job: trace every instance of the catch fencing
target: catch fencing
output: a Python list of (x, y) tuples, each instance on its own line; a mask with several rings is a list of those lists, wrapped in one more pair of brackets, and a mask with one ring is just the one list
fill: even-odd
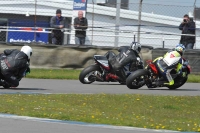
[[(167, 5), (158, 4), (142, 3), (141, 8), (141, 21), (138, 21), (140, 14), (139, 10), (140, 4), (139, 2), (127, 1), (129, 3), (122, 3), (126, 1), (121, 0), (121, 3), (96, 3), (89, 0), (87, 6), (87, 10), (86, 17), (88, 21), (88, 25), (86, 41), (85, 45), (108, 46), (116, 46), (129, 45), (133, 41), (139, 41), (142, 45), (146, 45), (155, 47), (168, 48), (173, 47), (180, 42), (181, 30), (179, 30), (179, 26), (183, 19), (183, 15), (188, 14), (192, 17), (196, 24), (196, 39), (195, 48), (200, 48), (200, 21), (192, 14), (196, 6), (189, 6)], [(66, 17), (65, 28), (61, 30), (64, 34), (63, 45), (74, 44), (74, 36), (75, 30), (73, 24), (73, 20), (72, 16), (73, 12), (73, 2), (64, 0), (44, 0), (40, 1), (34, 0), (0, 0), (1, 3), (0, 8), (1, 8), (0, 15), (1, 15), (0, 22), (0, 42), (5, 43), (26, 43), (51, 44), (51, 32), (50, 21), (51, 17), (55, 15), (57, 9), (62, 9), (62, 16)], [(120, 14), (116, 14), (118, 9), (114, 6), (121, 4)], [(118, 16), (120, 20), (117, 20)]]

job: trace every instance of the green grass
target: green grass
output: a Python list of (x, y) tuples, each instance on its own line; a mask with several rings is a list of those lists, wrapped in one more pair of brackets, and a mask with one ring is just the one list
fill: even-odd
[[(77, 80), (81, 71), (82, 70), (77, 70), (61, 69), (31, 69), (31, 73), (27, 75), (27, 78), (31, 78), (48, 79), (73, 79)], [(200, 83), (200, 75), (191, 75), (190, 73), (188, 80), (188, 82), (199, 83)]]
[(188, 81), (186, 82), (196, 83), (200, 83), (200, 75), (196, 75), (190, 74), (188, 77)]
[(0, 113), (6, 113), (27, 116), (65, 120), (72, 120), (93, 123), (107, 124), (123, 126), (129, 126), (146, 128), (157, 129), (164, 129), (182, 131), (200, 131), (200, 101), (200, 96), (155, 96), (149, 95), (127, 94), (116, 95), (112, 94), (95, 94), (91, 95), (77, 94), (68, 94), (34, 95), (27, 95), (15, 94), (13, 95), (1, 95), (0, 100), (0, 109)]
[(81, 72), (80, 70), (76, 70), (62, 69), (31, 69), (31, 73), (27, 75), (27, 78), (32, 78), (47, 79), (78, 79), (79, 73)]

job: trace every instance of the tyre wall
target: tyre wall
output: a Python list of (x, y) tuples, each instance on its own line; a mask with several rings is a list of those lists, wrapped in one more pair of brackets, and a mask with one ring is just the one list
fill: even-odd
[[(111, 50), (116, 53), (117, 53), (118, 48), (108, 47), (104, 47), (86, 46), (66, 45), (65, 46), (49, 45), (40, 45), (32, 44), (29, 46), (31, 46), (33, 50), (33, 54), (31, 58), (31, 68), (67, 68), (80, 69), (90, 65), (94, 63), (93, 59), (93, 55), (104, 55), (107, 51)], [(152, 59), (152, 48), (153, 47), (143, 46), (140, 54), (145, 62), (147, 60)], [(6, 49), (18, 49), (20, 50), (23, 45), (0, 44), (0, 53), (1, 53)]]

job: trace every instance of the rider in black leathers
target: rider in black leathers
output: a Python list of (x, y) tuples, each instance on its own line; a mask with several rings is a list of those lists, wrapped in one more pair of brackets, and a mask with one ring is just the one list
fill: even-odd
[(105, 55), (108, 59), (109, 62), (113, 69), (115, 73), (119, 78), (122, 82), (125, 82), (126, 78), (126, 76), (122, 68), (126, 65), (130, 63), (132, 63), (131, 66), (130, 71), (134, 71), (136, 67), (137, 64), (135, 63), (139, 62), (142, 67), (141, 70), (143, 67), (143, 63), (139, 55), (139, 54), (141, 50), (141, 44), (140, 44), (136, 42), (132, 42), (130, 46), (121, 46), (119, 50), (118, 49), (119, 53), (120, 54), (116, 55), (111, 51), (110, 51)]
[(26, 72), (30, 72), (29, 64), (30, 60), (30, 56), (32, 55), (32, 48), (29, 46), (23, 46), (20, 51), (16, 49), (8, 50), (4, 50), (4, 52), (0, 57), (1, 63), (0, 67), (1, 71), (1, 80), (0, 85), (10, 87), (16, 87), (19, 85), (19, 81), (25, 76)]

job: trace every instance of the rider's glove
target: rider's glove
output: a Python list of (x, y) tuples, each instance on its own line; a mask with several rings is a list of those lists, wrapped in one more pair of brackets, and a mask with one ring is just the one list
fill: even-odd
[(177, 74), (180, 76), (185, 77), (186, 75), (186, 73), (182, 71), (182, 70), (181, 68)]
[(25, 71), (23, 75), (24, 77), (28, 74), (30, 73), (30, 68), (28, 67), (26, 71)]
[(30, 73), (30, 68), (28, 67), (25, 72), (24, 72), (22, 77), (26, 77), (26, 75)]
[(177, 73), (178, 75), (182, 76), (183, 73), (181, 68)]
[(140, 61), (139, 64), (144, 67), (144, 65), (143, 61)]
[(26, 71), (26, 74), (29, 74), (30, 72), (30, 68), (28, 67)]

